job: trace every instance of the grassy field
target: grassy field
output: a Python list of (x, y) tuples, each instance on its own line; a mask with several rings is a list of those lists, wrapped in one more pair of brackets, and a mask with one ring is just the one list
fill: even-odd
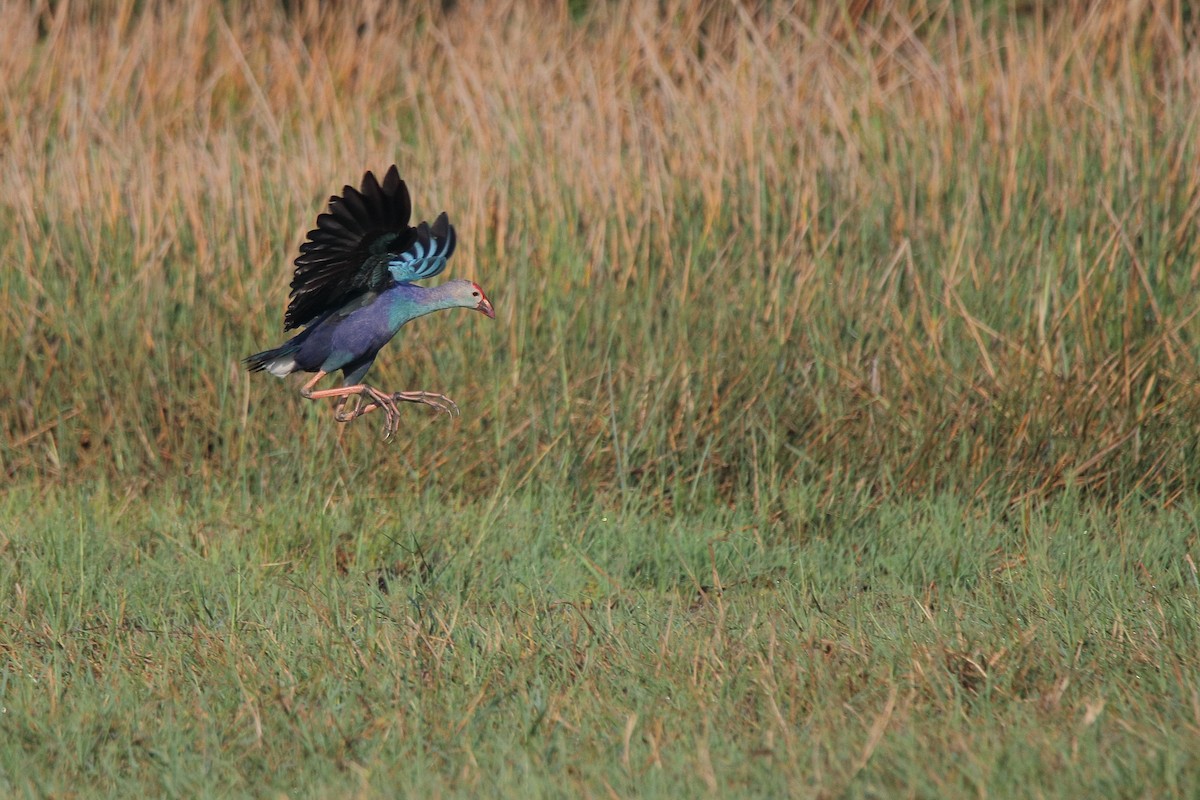
[[(1200, 793), (1200, 497), (1197, 281), (1200, 276), (1200, 30), (1188, 3), (1170, 0), (1118, 4), (899, 0), (749, 7), (685, 2), (576, 4), (0, 3), (0, 791), (6, 796), (998, 796), (1194, 796)], [(344, 427), (289, 383), (243, 372), (240, 357), (279, 342), (292, 256), (331, 192), (397, 162), (424, 219), (449, 210), (461, 241), (447, 274), (480, 281), (498, 315), (440, 314), (413, 323), (382, 354), (371, 376), (383, 388), (446, 391), (465, 412), (454, 422), (411, 408), (396, 441), (384, 444), (372, 417)]]

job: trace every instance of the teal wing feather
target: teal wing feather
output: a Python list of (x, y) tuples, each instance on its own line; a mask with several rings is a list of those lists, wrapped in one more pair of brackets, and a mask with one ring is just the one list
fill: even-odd
[(443, 271), (456, 246), (456, 234), (454, 228), (449, 223), (447, 214), (443, 211), (431, 226), (424, 222), (420, 223), (415, 229), (416, 233), (414, 241), (400, 253), (390, 256), (386, 266), (395, 282), (410, 282), (434, 277)]

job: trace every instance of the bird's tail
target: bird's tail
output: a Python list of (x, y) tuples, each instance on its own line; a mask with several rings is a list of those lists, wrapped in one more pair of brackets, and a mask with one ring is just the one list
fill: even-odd
[(250, 355), (243, 360), (249, 371), (254, 372), (266, 370), (276, 377), (284, 377), (296, 369), (295, 355), (301, 344), (294, 339), (279, 347)]

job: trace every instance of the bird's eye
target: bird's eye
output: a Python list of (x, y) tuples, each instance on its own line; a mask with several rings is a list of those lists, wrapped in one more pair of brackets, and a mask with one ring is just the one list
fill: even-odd
[(477, 291), (473, 291), (472, 296), (475, 297), (479, 297), (480, 295), (481, 294)]

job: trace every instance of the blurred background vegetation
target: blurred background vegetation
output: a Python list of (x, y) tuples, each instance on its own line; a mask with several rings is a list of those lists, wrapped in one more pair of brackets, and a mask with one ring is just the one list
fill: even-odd
[[(1185, 3), (935, 3), (914, 1), (837, 4), (623, 4), (11, 3), (0, 12), (0, 350), (0, 467), (9, 481), (150, 486), (172, 476), (200, 490), (242, 485), (255, 494), (283, 482), (325, 481), (331, 467), (371, 476), (359, 489), (383, 493), (432, 487), (469, 493), (538, 483), (581, 494), (625, 489), (668, 513), (682, 503), (751, 500), (784, 516), (780, 488), (800, 482), (821, 486), (823, 505), (943, 490), (1007, 502), (1075, 486), (1108, 502), (1173, 503), (1193, 482), (1198, 462), (1194, 287), (1197, 276), (1196, 30)], [(279, 340), (292, 256), (331, 192), (395, 161), (410, 185), (418, 217), (449, 210), (462, 242), (449, 274), (481, 281), (498, 307), (497, 323), (451, 314), (419, 321), (385, 350), (373, 376), (385, 388), (445, 390), (466, 412), (454, 425), (413, 409), (397, 442), (384, 446), (370, 422), (343, 429), (288, 387), (241, 371), (239, 357)]]

